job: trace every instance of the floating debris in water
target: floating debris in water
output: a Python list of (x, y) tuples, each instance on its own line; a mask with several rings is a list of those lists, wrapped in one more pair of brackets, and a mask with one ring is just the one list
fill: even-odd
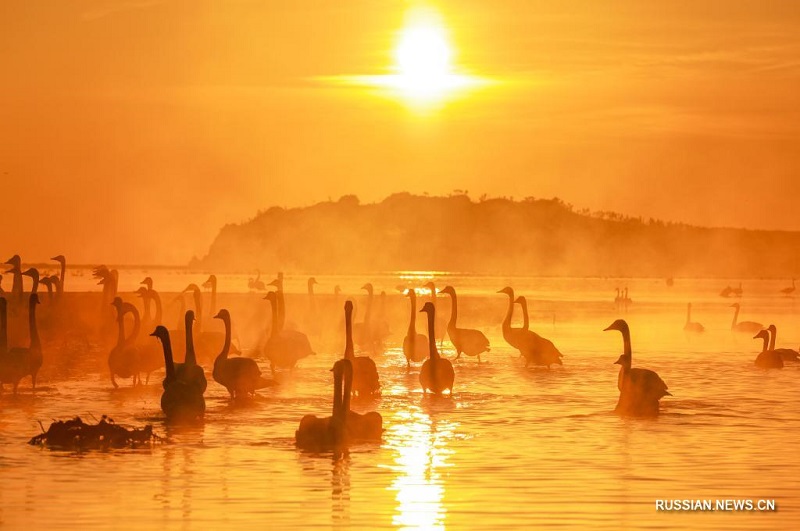
[(34, 437), (29, 441), (29, 445), (45, 445), (52, 448), (56, 448), (76, 450), (90, 450), (94, 449), (105, 450), (116, 448), (133, 448), (150, 444), (159, 439), (153, 432), (152, 425), (147, 425), (143, 428), (126, 428), (117, 424), (110, 418), (104, 415), (96, 425), (87, 424), (79, 417), (69, 420), (52, 422), (47, 431)]

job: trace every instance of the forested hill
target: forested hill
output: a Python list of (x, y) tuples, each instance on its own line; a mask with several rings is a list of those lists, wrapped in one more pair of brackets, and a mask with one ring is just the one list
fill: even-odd
[(699, 227), (622, 216), (612, 213), (580, 211), (558, 199), (547, 200), (471, 199), (465, 195), (430, 197), (399, 193), (373, 204), (361, 204), (355, 195), (302, 208), (270, 208), (246, 223), (223, 226), (204, 259), (193, 261), (193, 266), (221, 271), (270, 270), (327, 273), (342, 273), (426, 270), (505, 275), (619, 276), (794, 277), (800, 262), (800, 233)]

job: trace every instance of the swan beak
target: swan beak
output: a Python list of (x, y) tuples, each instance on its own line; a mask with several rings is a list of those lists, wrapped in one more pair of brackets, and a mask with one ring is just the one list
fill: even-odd
[(621, 364), (622, 356), (620, 356), (617, 361), (616, 360), (613, 364), (621, 365), (619, 364)]
[(222, 313), (221, 311), (217, 313), (218, 314), (213, 317), (216, 319), (221, 319), (222, 317)]
[(609, 326), (602, 331), (607, 331), (614, 330), (613, 325), (611, 325)]

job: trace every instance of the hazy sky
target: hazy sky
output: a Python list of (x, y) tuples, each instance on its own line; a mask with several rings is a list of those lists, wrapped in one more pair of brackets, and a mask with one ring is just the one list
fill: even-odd
[[(243, 221), (270, 205), (300, 206), (350, 193), (370, 202), (396, 191), (439, 194), (465, 188), (473, 195), (561, 197), (577, 206), (705, 224), (800, 230), (800, 2), (762, 0), (573, 2), (457, 0), (437, 2), (294, 0), (159, 1), (155, 0), (3, 0), (0, 4), (0, 169), (4, 225), (0, 254), (35, 260), (64, 252), (72, 262), (184, 263), (205, 251), (223, 223)], [(454, 50), (454, 68), (494, 82), (443, 101), (423, 113), (397, 94), (330, 81), (339, 78), (391, 73), (395, 47), (410, 11), (422, 5), (439, 13)]]

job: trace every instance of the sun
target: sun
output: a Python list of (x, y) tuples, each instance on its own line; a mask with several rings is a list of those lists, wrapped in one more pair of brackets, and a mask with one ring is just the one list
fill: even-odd
[(396, 86), (412, 95), (423, 96), (430, 96), (442, 93), (453, 85), (454, 77), (451, 70), (451, 61), (452, 51), (442, 28), (420, 25), (406, 28), (402, 31), (395, 53), (397, 76), (395, 80)]

